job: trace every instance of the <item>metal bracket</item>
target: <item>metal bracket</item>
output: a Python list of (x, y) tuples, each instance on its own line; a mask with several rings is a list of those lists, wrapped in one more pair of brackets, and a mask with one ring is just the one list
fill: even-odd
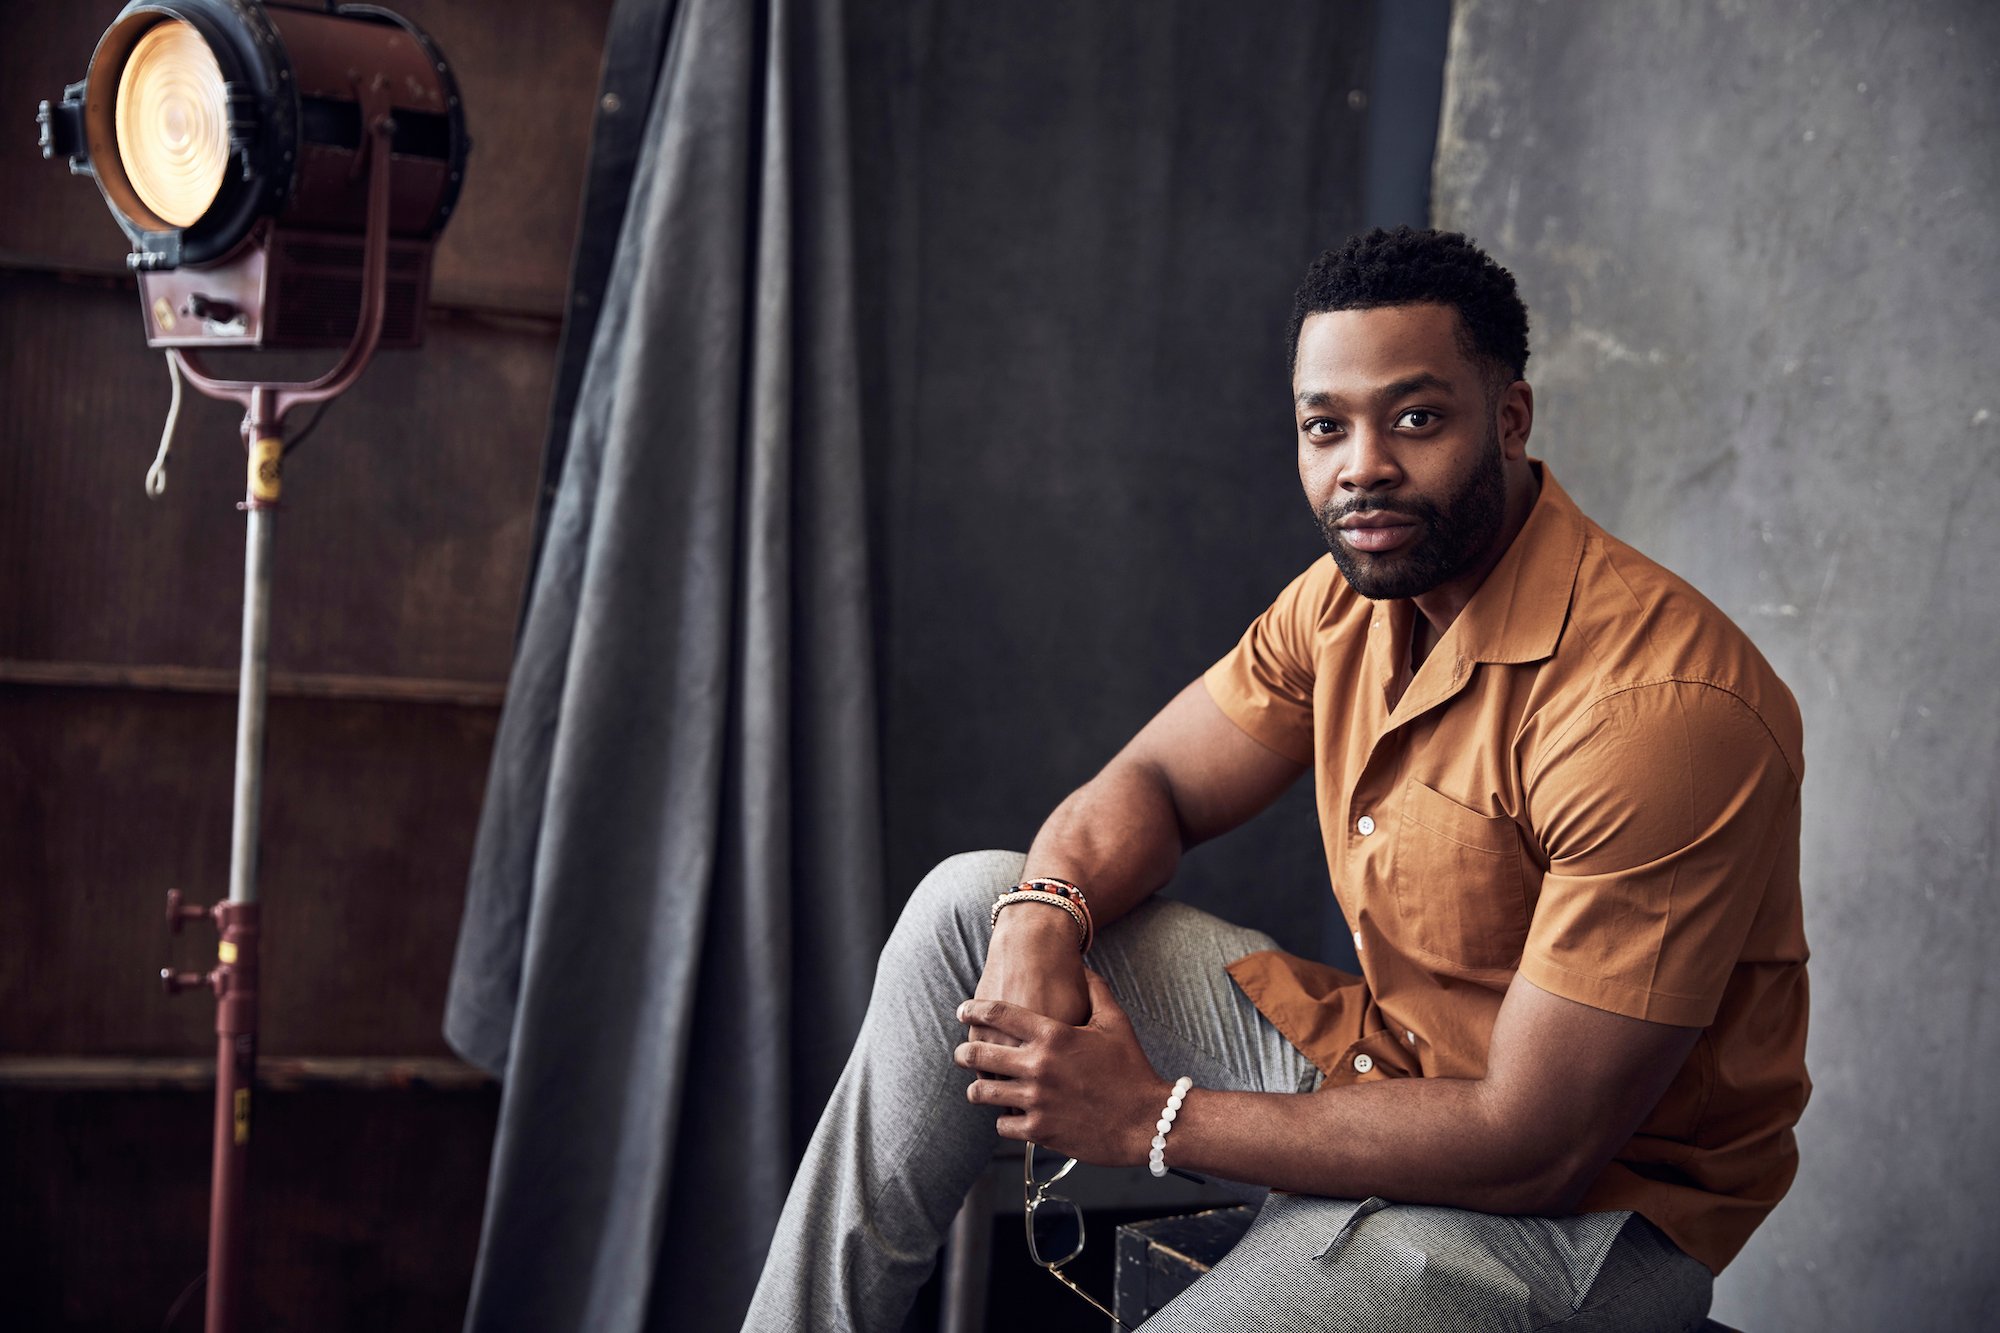
[(62, 103), (40, 102), (37, 117), (41, 153), (46, 160), (62, 156), (69, 158), (71, 171), (81, 174), (89, 173), (87, 144), (84, 132), (82, 103), (66, 99)]

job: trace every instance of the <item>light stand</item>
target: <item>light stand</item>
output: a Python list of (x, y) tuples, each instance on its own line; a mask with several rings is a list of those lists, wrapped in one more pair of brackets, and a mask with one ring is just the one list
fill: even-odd
[[(258, 1044), (260, 806), (264, 769), (273, 528), (281, 494), (286, 415), (298, 406), (324, 403), (351, 388), (379, 348), (420, 344), (435, 240), (456, 204), (470, 145), (455, 82), (441, 53), (415, 25), (376, 5), (238, 0), (130, 0), (97, 45), (88, 76), (40, 109), (41, 151), (94, 178), (132, 247), (147, 337), (202, 394), (240, 404), (247, 464), (244, 598), (228, 897), (212, 907), (190, 905), (170, 890), (165, 915), (173, 933), (192, 920), (210, 920), (219, 931), (218, 964), (209, 972), (160, 972), (168, 994), (203, 986), (215, 994), (217, 1059), (206, 1313), (207, 1333), (228, 1333), (240, 1324), (244, 1286), (245, 1184)], [(233, 380), (209, 372), (196, 349), (343, 347), (336, 364), (310, 381)]]
[(228, 900), (211, 908), (188, 907), (176, 890), (168, 892), (167, 921), (176, 932), (186, 920), (212, 918), (220, 933), (217, 967), (205, 975), (162, 969), (161, 980), (169, 995), (199, 985), (216, 994), (217, 1062), (206, 1317), (208, 1333), (225, 1333), (237, 1327), (241, 1295), (244, 1192), (256, 1055), (260, 920), (257, 879), (266, 713), (273, 525), (279, 503), (285, 417), (293, 407), (327, 401), (350, 388), (368, 364), (380, 338), (385, 297), (392, 118), (379, 104), (367, 110), (368, 224), (364, 249), (361, 315), (353, 339), (335, 367), (310, 382), (277, 384), (218, 379), (203, 370), (191, 351), (170, 349), (190, 383), (206, 395), (243, 404), (242, 434), (248, 460), (246, 498), (239, 506), (247, 515), (243, 621)]

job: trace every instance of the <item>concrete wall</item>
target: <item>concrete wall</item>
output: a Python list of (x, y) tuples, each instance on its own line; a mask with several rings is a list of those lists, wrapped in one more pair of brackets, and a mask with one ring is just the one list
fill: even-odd
[(1612, 530), (1688, 577), (1748, 629), (1797, 693), (1807, 724), (1805, 888), (1815, 1001), (1809, 1059), (1818, 1089), (1799, 1130), (1803, 1167), (1792, 1194), (1719, 1283), (1716, 1317), (1753, 1328), (1951, 1329), (1989, 1326), (1999, 1295), (2000, 1032), (1987, 981), (2000, 934), (1994, 884), (2000, 540), (2000, 233), (2000, 7), (1968, 0), (1880, 4), (1461, 0), (1456, 10), (1434, 196), (1437, 224), (1469, 231), (1514, 269), (1535, 317), (1536, 444), (1583, 506)]

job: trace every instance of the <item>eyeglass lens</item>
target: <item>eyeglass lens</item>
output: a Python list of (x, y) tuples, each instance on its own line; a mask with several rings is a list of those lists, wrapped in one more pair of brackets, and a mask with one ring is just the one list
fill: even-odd
[(1082, 1211), (1069, 1199), (1049, 1194), (1050, 1188), (1076, 1166), (1076, 1160), (1041, 1150), (1030, 1142), (1024, 1154), (1024, 1195), (1027, 1237), (1031, 1258), (1062, 1284), (1123, 1330), (1128, 1328), (1111, 1309), (1085, 1291), (1060, 1269), (1081, 1254), (1084, 1244)]
[(1083, 1249), (1083, 1229), (1081, 1213), (1074, 1203), (1065, 1198), (1045, 1198), (1037, 1203), (1031, 1211), (1029, 1235), (1031, 1256), (1037, 1263), (1047, 1267), (1054, 1267), (1072, 1261)]

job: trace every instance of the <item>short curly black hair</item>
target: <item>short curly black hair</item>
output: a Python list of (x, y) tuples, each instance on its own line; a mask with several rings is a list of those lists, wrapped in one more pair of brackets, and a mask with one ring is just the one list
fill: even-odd
[(1287, 341), (1288, 366), (1295, 372), (1300, 331), (1307, 316), (1324, 312), (1424, 303), (1453, 307), (1459, 317), (1461, 348), (1469, 358), (1484, 365), (1501, 384), (1523, 378), (1528, 357), (1528, 315), (1512, 275), (1461, 233), (1398, 226), (1394, 230), (1373, 229), (1317, 256), (1295, 294)]

